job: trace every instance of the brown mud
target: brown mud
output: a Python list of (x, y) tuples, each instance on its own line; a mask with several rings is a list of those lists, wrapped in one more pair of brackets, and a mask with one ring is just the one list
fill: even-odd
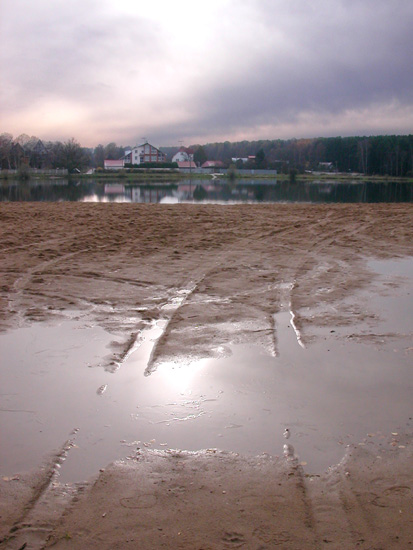
[[(314, 326), (352, 325), (360, 321), (374, 321), (369, 311), (354, 303), (343, 305), (342, 300), (371, 283), (372, 275), (366, 268), (365, 258), (399, 257), (413, 253), (412, 207), (404, 204), (378, 205), (253, 205), (231, 206), (207, 205), (108, 205), (61, 203), (0, 204), (0, 218), (2, 238), (0, 253), (0, 329), (66, 315), (84, 315), (120, 337), (117, 347), (108, 362), (121, 361), (142, 331), (159, 319), (167, 320), (165, 332), (153, 352), (147, 372), (153, 370), (160, 361), (195, 359), (227, 352), (225, 345), (237, 343), (262, 345), (270, 352), (275, 353), (273, 315), (281, 310), (290, 309), (304, 341), (311, 342)], [(307, 318), (306, 311), (316, 308), (317, 315)]]
[[(147, 368), (148, 375), (163, 361), (183, 361), (228, 354), (231, 343), (259, 344), (272, 354), (278, 353), (273, 315), (281, 311), (291, 311), (303, 344), (310, 345), (320, 327), (349, 327), (362, 322), (368, 337), (374, 340), (375, 314), (355, 297), (359, 290), (374, 286), (374, 274), (369, 271), (366, 259), (404, 257), (413, 254), (412, 206), (407, 204), (353, 205), (151, 205), (48, 203), (0, 204), (0, 326), (1, 330), (66, 316), (87, 318), (114, 333), (114, 343), (105, 367), (110, 370), (123, 361), (145, 330), (158, 320), (166, 321), (164, 333), (156, 344)], [(140, 453), (129, 463), (112, 465), (87, 484), (62, 487), (55, 476), (55, 459), (36, 474), (4, 479), (0, 482), (1, 545), (7, 548), (238, 548), (341, 548), (389, 549), (413, 547), (411, 432), (390, 437), (387, 445), (371, 442), (365, 447), (356, 447), (342, 464), (320, 477), (307, 477), (295, 459), (249, 458), (219, 452), (187, 453)], [(395, 336), (379, 334), (381, 340)]]

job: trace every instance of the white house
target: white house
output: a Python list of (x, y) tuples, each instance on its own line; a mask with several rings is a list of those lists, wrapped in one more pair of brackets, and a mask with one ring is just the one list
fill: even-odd
[(124, 161), (131, 164), (138, 165), (142, 163), (151, 162), (157, 162), (161, 163), (166, 161), (166, 155), (158, 149), (147, 142), (136, 146), (131, 151), (127, 151), (124, 157)]
[(180, 147), (179, 151), (172, 157), (172, 162), (188, 162), (193, 161), (194, 153), (194, 152), (191, 148)]

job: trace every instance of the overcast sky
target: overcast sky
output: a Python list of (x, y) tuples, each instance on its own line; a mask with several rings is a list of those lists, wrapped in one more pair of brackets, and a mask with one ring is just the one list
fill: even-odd
[(114, 141), (120, 145), (134, 145), (144, 137), (157, 146), (225, 141), (349, 135), (400, 134), (413, 133), (413, 0), (209, 0), (205, 2), (184, 0), (0, 0), (0, 132), (35, 135), (47, 140), (65, 140), (73, 136), (85, 147)]

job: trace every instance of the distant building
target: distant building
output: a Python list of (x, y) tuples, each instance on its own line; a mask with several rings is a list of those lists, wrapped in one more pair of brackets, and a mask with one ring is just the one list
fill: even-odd
[(178, 162), (176, 163), (183, 162), (188, 162), (193, 160), (194, 155), (194, 151), (190, 148), (181, 147), (177, 153), (172, 157), (172, 162)]
[(224, 168), (225, 166), (225, 165), (222, 161), (216, 160), (209, 160), (202, 164), (201, 168)]
[(45, 165), (49, 164), (47, 160), (48, 153), (46, 147), (40, 139), (34, 143), (30, 143), (30, 148), (27, 143), (26, 149), (30, 159), (30, 165), (34, 168), (41, 169), (45, 167)]
[(191, 161), (177, 161), (178, 167), (179, 169), (188, 170), (192, 170), (197, 168), (197, 166), (193, 160), (189, 160)]
[(16, 141), (12, 146), (10, 150), (10, 162), (11, 166), (17, 169), (23, 164), (29, 164), (29, 158), (26, 154), (24, 148)]
[(237, 157), (235, 157), (230, 160), (234, 163), (234, 164), (238, 162), (247, 163), (249, 159), (246, 157), (241, 157), (243, 158)]
[(120, 159), (118, 160), (104, 160), (104, 169), (107, 170), (116, 170), (123, 169), (125, 164), (125, 163), (124, 159)]
[(166, 162), (166, 155), (158, 149), (152, 145), (147, 142), (136, 146), (131, 151), (127, 151), (123, 158), (126, 163), (137, 165), (144, 163), (159, 163)]
[(329, 172), (334, 171), (335, 167), (333, 162), (319, 162), (318, 166), (318, 170), (323, 171), (327, 171)]

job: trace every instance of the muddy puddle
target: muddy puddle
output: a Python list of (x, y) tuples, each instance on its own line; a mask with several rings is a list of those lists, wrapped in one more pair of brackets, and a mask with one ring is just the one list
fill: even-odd
[(138, 447), (192, 449), (218, 448), (253, 455), (264, 453), (282, 456), (285, 443), (291, 446), (308, 473), (319, 473), (341, 460), (348, 444), (367, 444), (373, 439), (378, 445), (391, 433), (403, 432), (412, 415), (411, 399), (413, 384), (411, 336), (413, 321), (413, 260), (405, 259), (392, 261), (371, 261), (368, 266), (379, 274), (371, 289), (348, 298), (375, 312), (372, 322), (347, 327), (315, 327), (316, 338), (307, 345), (289, 308), (274, 315), (276, 354), (272, 357), (259, 347), (233, 346), (229, 357), (206, 359), (187, 365), (171, 363), (160, 364), (149, 376), (144, 374), (154, 346), (165, 328), (161, 321), (145, 331), (140, 342), (113, 373), (102, 367), (102, 358), (106, 357), (114, 335), (80, 320), (67, 320), (58, 325), (35, 324), (0, 335), (1, 376), (0, 413), (1, 444), (0, 449), (1, 476), (36, 467), (50, 453), (71, 438), (73, 445), (60, 469), (60, 479), (64, 482), (84, 480), (113, 460), (134, 455)]

